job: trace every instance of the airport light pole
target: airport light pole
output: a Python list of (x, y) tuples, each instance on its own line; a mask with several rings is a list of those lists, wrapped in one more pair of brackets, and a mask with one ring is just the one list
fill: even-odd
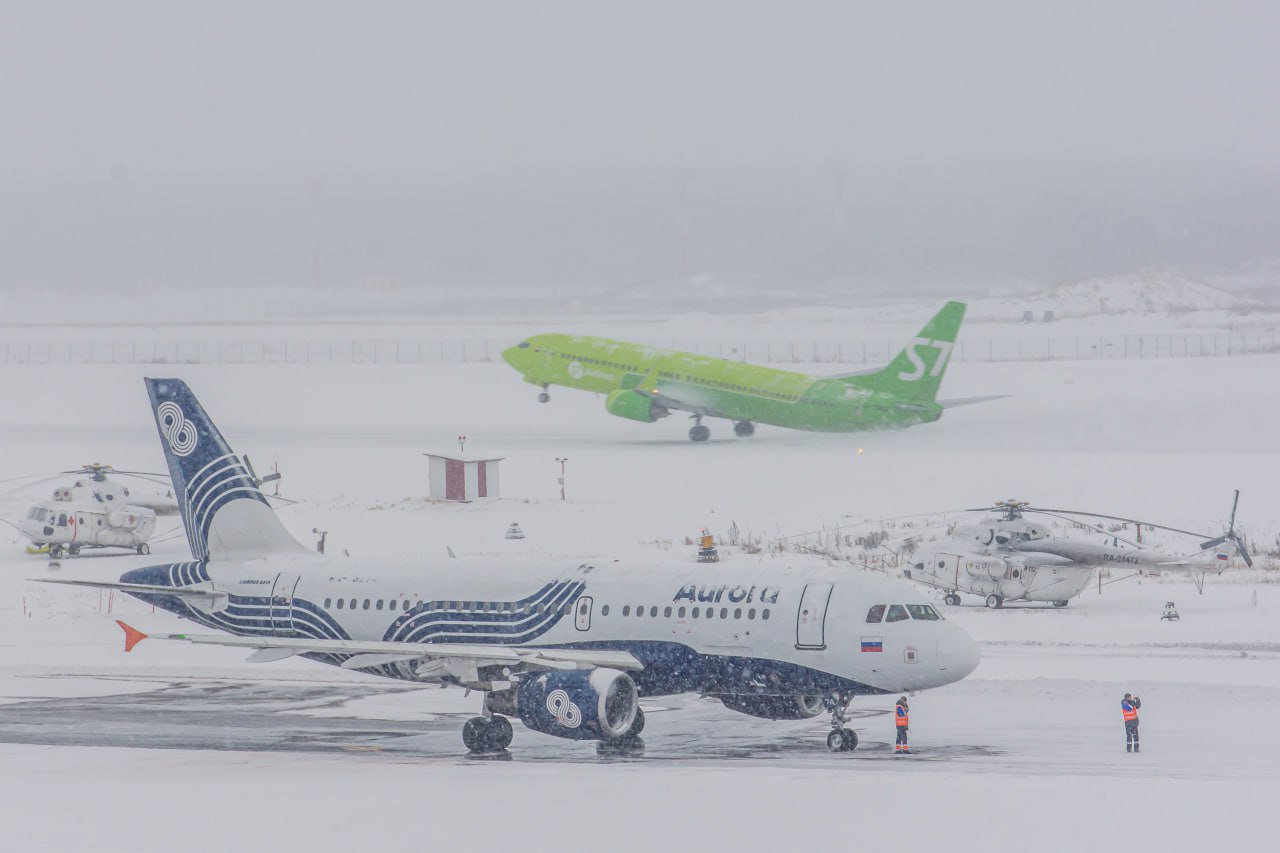
[(565, 464), (567, 461), (567, 457), (556, 457), (556, 462), (558, 462), (560, 466), (560, 474), (558, 481), (560, 488), (560, 494), (562, 501), (566, 499), (565, 488)]

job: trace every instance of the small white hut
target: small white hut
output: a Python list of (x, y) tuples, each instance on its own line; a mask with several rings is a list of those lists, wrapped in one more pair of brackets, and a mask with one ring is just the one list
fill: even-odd
[(502, 458), (466, 459), (426, 453), (429, 460), (429, 495), (432, 499), (467, 502), (479, 499), (496, 498), (500, 496), (499, 483), (499, 464)]

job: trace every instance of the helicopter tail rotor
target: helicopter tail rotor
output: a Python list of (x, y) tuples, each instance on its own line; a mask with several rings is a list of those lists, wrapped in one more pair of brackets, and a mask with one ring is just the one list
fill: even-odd
[(1239, 497), (1239, 490), (1235, 490), (1228, 526), (1227, 532), (1221, 536), (1200, 543), (1201, 550), (1207, 550), (1217, 548), (1228, 542), (1232, 543), (1238, 553), (1248, 567), (1252, 567), (1253, 563), (1243, 539), (1235, 530), (1234, 524)]

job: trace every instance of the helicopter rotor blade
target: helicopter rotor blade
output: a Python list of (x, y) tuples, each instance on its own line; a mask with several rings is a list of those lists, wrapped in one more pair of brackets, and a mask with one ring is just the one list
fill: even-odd
[(1233, 537), (1226, 535), (1225, 535), (1200, 543), (1200, 550), (1207, 550), (1218, 547)]
[(1239, 537), (1234, 537), (1233, 540), (1239, 554), (1248, 567), (1252, 568), (1253, 562), (1245, 544)]

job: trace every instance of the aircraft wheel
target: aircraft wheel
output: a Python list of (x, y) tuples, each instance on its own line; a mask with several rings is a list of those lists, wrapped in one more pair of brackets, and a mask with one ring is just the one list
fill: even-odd
[(507, 749), (513, 741), (513, 727), (507, 718), (499, 716), (493, 716), (489, 722), (486, 743), (487, 751), (499, 751)]
[(537, 400), (541, 403), (546, 403), (550, 401), (550, 396), (548, 392), (544, 391), (539, 393)]
[(60, 559), (63, 555), (63, 549), (61, 545), (50, 545), (48, 552), (50, 559)]
[(851, 751), (857, 745), (857, 739), (855, 734), (850, 729), (844, 728), (831, 730), (827, 737), (827, 745), (829, 750), (833, 752)]
[(754, 434), (754, 424), (749, 421), (739, 421), (734, 424), (734, 431), (736, 436), (741, 437), (748, 437)]
[(695, 442), (704, 442), (708, 440), (710, 436), (710, 429), (704, 425), (698, 424), (691, 428), (689, 432), (690, 439)]
[(853, 751), (857, 746), (859, 741), (857, 735), (853, 730), (846, 728), (841, 730), (845, 740), (844, 751)]
[(944, 603), (948, 605), (955, 606), (959, 605), (960, 602), (959, 595), (951, 593), (944, 597)]
[(597, 742), (597, 755), (601, 757), (611, 757), (631, 755), (640, 755), (644, 753), (645, 745), (642, 738), (628, 736), (622, 738), (610, 740), (602, 740)]
[(491, 727), (488, 719), (477, 716), (469, 719), (464, 725), (462, 732), (463, 743), (470, 752), (486, 752), (489, 748), (488, 744)]
[(81, 546), (76, 544), (68, 546), (68, 554), (74, 557), (79, 555), (81, 551)]
[(1055, 608), (1062, 608), (1067, 606), (1069, 602), (1068, 600), (1057, 600), (1052, 602)]
[(145, 556), (150, 554), (150, 549), (148, 544), (142, 543), (137, 546), (136, 551), (138, 555)]
[(987, 596), (985, 603), (988, 608), (996, 609), (1002, 607), (1003, 601), (1002, 597), (994, 594)]

